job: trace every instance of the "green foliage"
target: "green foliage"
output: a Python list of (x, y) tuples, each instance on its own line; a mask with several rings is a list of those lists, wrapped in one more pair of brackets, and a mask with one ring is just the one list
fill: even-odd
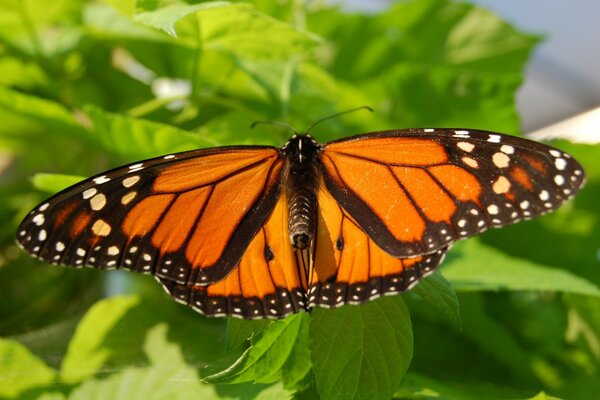
[(232, 144), (281, 144), (290, 133), (274, 126), (248, 127), (254, 120), (283, 120), (302, 130), (321, 117), (361, 105), (373, 106), (375, 113), (354, 113), (318, 126), (313, 133), (322, 141), (367, 131), (416, 126), (467, 127), (518, 133), (519, 122), (513, 98), (522, 80), (525, 63), (538, 38), (519, 31), (484, 9), (448, 0), (401, 1), (377, 15), (350, 14), (318, 2), (263, 0), (246, 2), (161, 0), (83, 1), (0, 1), (0, 192), (0, 335), (0, 398), (147, 398), (302, 399), (322, 398), (493, 399), (585, 399), (600, 392), (600, 275), (598, 271), (600, 174), (597, 161), (600, 146), (555, 142), (582, 162), (588, 173), (588, 186), (559, 212), (484, 235), (455, 246), (442, 268), (405, 295), (383, 298), (363, 305), (296, 315), (277, 322), (207, 319), (171, 301), (149, 277), (47, 266), (20, 254), (13, 241), (17, 222), (39, 201), (88, 175), (128, 162), (192, 148)]

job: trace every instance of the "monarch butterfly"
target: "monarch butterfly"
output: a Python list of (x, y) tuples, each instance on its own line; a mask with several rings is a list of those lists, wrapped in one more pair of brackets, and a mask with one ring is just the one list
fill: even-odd
[(206, 315), (251, 318), (278, 318), (315, 307), (336, 307), (346, 304), (359, 304), (378, 297), (406, 291), (437, 268), (451, 245), (457, 240), (551, 211), (576, 193), (585, 181), (583, 169), (570, 155), (554, 148), (524, 139), (486, 131), (454, 129), (409, 129), (368, 133), (320, 145), (309, 133), (293, 135), (280, 149), (267, 146), (235, 146), (195, 150), (149, 159), (105, 172), (66, 189), (35, 208), (22, 222), (17, 233), (20, 245), (29, 253), (50, 263), (78, 267), (85, 265), (103, 269), (120, 268), (154, 275), (174, 299)]

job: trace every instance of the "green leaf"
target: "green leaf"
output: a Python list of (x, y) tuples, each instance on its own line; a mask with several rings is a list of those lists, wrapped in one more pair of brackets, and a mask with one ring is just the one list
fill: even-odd
[(573, 341), (579, 337), (585, 341), (590, 352), (596, 360), (600, 360), (600, 299), (586, 296), (572, 294), (565, 296), (566, 302), (570, 309), (570, 313), (569, 317), (570, 321), (567, 337), (569, 341)]
[(390, 399), (411, 361), (413, 340), (409, 314), (400, 295), (378, 299), (360, 306), (347, 306), (334, 310), (315, 309), (312, 314), (310, 330), (313, 371), (317, 389), (322, 399), (348, 399), (355, 398), (378, 399)]
[(381, 78), (392, 103), (391, 114), (402, 115), (402, 125), (408, 127), (420, 127), (425, 126), (491, 129), (502, 132), (517, 132), (519, 128), (519, 119), (514, 103), (514, 94), (521, 84), (521, 76), (517, 74), (505, 76), (499, 76), (491, 74), (458, 72), (447, 66), (433, 67), (408, 64), (391, 68), (385, 77)]
[(311, 383), (310, 378), (312, 378), (311, 373), (312, 368), (310, 344), (310, 318), (307, 316), (300, 318), (301, 325), (298, 332), (297, 337), (291, 352), (281, 369), (281, 380), (285, 389), (297, 391), (304, 389)]
[[(11, 121), (16, 116), (23, 118), (30, 122), (41, 124), (52, 130), (70, 132), (83, 130), (81, 126), (76, 120), (69, 110), (59, 103), (31, 95), (25, 94), (0, 86), (0, 116), (5, 121), (0, 128), (0, 134), (11, 127), (7, 121)], [(6, 115), (6, 119), (3, 118), (5, 113), (10, 115)]]
[[(157, 42), (167, 42), (169, 37), (148, 27), (142, 25), (132, 20), (121, 13), (115, 8), (103, 4), (95, 3), (87, 3), (83, 11), (83, 20), (86, 27), (90, 34), (97, 38), (108, 38), (120, 40), (129, 39), (150, 41)], [(123, 4), (126, 2), (117, 2)], [(127, 12), (125, 9), (121, 11)]]
[(411, 291), (419, 296), (435, 307), (450, 319), (450, 321), (459, 329), (461, 326), (459, 302), (455, 292), (452, 286), (438, 270), (435, 273), (418, 283)]
[(139, 298), (132, 296), (122, 296), (100, 301), (91, 308), (80, 323), (70, 343), (61, 367), (61, 379), (66, 382), (80, 382), (94, 375), (104, 364), (111, 355), (109, 349), (103, 347), (103, 343), (109, 333), (125, 314), (139, 303)]
[[(368, 78), (377, 78), (383, 74), (393, 65), (404, 63), (426, 67), (449, 66), (460, 72), (473, 72), (492, 73), (497, 76), (520, 74), (534, 45), (539, 41), (538, 37), (522, 33), (489, 11), (474, 5), (443, 0), (400, 1), (381, 14), (345, 16), (336, 10), (320, 14), (308, 22), (309, 26), (318, 33), (334, 40), (337, 47), (324, 54), (333, 59), (329, 61), (335, 75), (351, 81)], [(356, 58), (356, 48), (361, 48), (361, 56)]]
[(81, 5), (79, 1), (71, 0), (59, 0), (50, 4), (43, 0), (24, 0), (20, 1), (4, 0), (1, 5), (0, 20), (0, 40), (7, 43), (31, 55), (39, 56), (46, 56), (53, 53), (51, 44), (56, 45), (56, 38), (64, 40), (65, 30), (56, 31), (55, 25), (72, 23), (76, 21)]
[[(191, 14), (197, 13), (199, 11), (215, 8), (224, 7), (232, 8), (242, 6), (240, 5), (233, 5), (225, 1), (214, 1), (210, 2), (196, 4), (176, 3), (161, 7), (152, 7), (151, 10), (140, 12), (135, 16), (136, 20), (144, 25), (163, 31), (177, 38), (177, 33), (175, 27), (176, 23), (183, 18)], [(146, 1), (145, 6), (154, 5)]]
[(113, 374), (106, 379), (89, 379), (74, 390), (69, 399), (130, 399), (134, 398), (155, 399), (189, 399), (190, 395), (200, 398), (213, 398), (217, 396), (213, 387), (201, 383), (194, 368), (186, 364), (179, 347), (167, 340), (167, 324), (159, 324), (151, 329), (148, 333), (144, 345), (145, 351), (151, 363), (149, 368), (128, 368)]
[(34, 187), (39, 190), (52, 194), (56, 193), (85, 179), (84, 177), (74, 176), (70, 175), (56, 174), (50, 174), (38, 173), (33, 176), (32, 181)]
[(227, 323), (227, 348), (232, 349), (241, 345), (248, 340), (252, 338), (253, 335), (257, 334), (267, 328), (267, 326), (272, 322), (269, 320), (246, 320), (235, 318), (228, 318)]
[(184, 43), (194, 48), (199, 45), (198, 38), (203, 51), (224, 51), (241, 57), (260, 58), (275, 58), (284, 59), (292, 55), (309, 51), (317, 42), (317, 36), (296, 29), (290, 25), (275, 19), (258, 11), (249, 4), (216, 1), (191, 5), (185, 4), (176, 4), (137, 14), (135, 18), (138, 22), (164, 31), (173, 36), (177, 36)]
[(281, 369), (292, 352), (304, 321), (308, 317), (304, 312), (273, 322), (264, 330), (252, 340), (252, 345), (242, 355), (238, 360), (227, 369), (205, 378), (206, 382), (217, 383), (239, 383), (244, 382), (267, 383), (273, 383), (281, 378)]
[(28, 390), (39, 388), (44, 386), (49, 387), (54, 383), (57, 375), (56, 371), (49, 367), (41, 360), (32, 354), (26, 347), (15, 341), (0, 338), (0, 397), (5, 398), (10, 398), (15, 397)]
[(483, 245), (472, 239), (461, 243), (453, 249), (453, 254), (444, 265), (443, 270), (444, 275), (452, 284), (455, 290), (460, 291), (505, 290), (520, 291), (524, 290), (547, 291), (554, 291), (567, 293), (582, 294), (598, 297), (600, 296), (600, 289), (595, 285), (564, 270), (550, 268), (522, 259), (509, 256), (493, 248)]
[(206, 137), (194, 134), (168, 125), (106, 112), (96, 107), (88, 106), (85, 110), (93, 122), (93, 135), (91, 139), (95, 140), (106, 151), (128, 160), (136, 160), (159, 156), (165, 154), (213, 146), (218, 144)]

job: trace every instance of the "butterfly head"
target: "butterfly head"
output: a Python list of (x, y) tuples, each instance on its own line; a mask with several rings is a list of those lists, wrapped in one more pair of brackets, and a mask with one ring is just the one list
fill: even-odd
[(301, 135), (295, 134), (282, 146), (281, 150), (290, 163), (297, 166), (311, 165), (316, 157), (321, 153), (323, 146), (314, 139), (309, 133), (306, 133)]

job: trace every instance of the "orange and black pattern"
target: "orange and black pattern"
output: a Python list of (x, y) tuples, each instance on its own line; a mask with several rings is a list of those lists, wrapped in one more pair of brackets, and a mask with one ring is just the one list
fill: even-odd
[[(581, 166), (565, 152), (532, 141), (485, 131), (442, 129), (413, 129), (366, 134), (321, 145), (308, 135), (295, 135), (280, 149), (263, 146), (238, 146), (198, 150), (155, 158), (105, 172), (61, 192), (34, 209), (20, 225), (16, 238), (27, 252), (50, 263), (75, 267), (88, 266), (105, 269), (125, 269), (154, 275), (173, 298), (206, 315), (251, 318), (276, 318), (315, 307), (333, 307), (360, 303), (407, 290), (438, 267), (452, 243), (477, 234), (489, 228), (502, 226), (550, 212), (576, 193), (586, 180)], [(289, 216), (293, 208), (306, 223), (310, 246), (304, 249), (294, 244)], [(299, 199), (306, 203), (288, 204)]]

